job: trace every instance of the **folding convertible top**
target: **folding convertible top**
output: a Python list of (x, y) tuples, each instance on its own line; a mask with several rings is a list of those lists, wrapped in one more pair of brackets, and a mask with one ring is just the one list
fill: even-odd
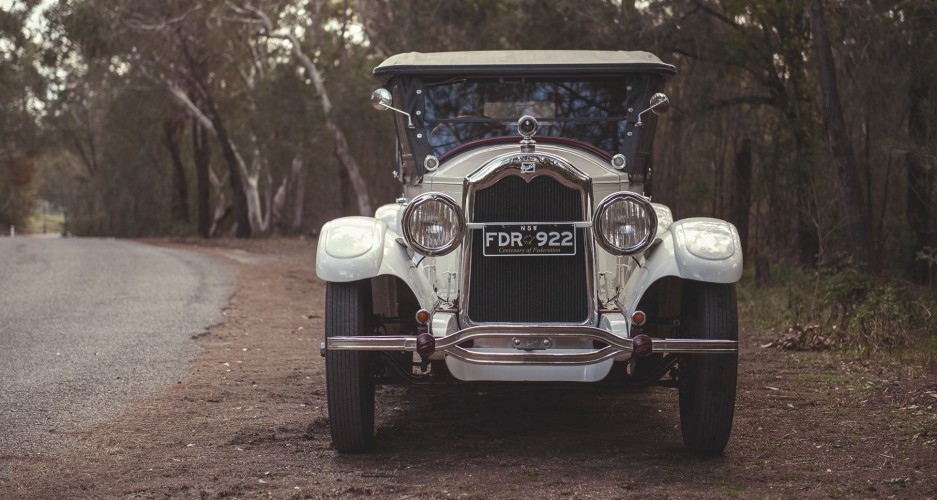
[(556, 50), (506, 50), (502, 51), (477, 51), (428, 53), (412, 52), (394, 55), (375, 68), (373, 73), (377, 77), (388, 78), (399, 75), (423, 75), (427, 76), (466, 75), (555, 76), (568, 75), (599, 74), (603, 75), (640, 72), (672, 75), (676, 72), (674, 66), (663, 62), (653, 54), (641, 51)]

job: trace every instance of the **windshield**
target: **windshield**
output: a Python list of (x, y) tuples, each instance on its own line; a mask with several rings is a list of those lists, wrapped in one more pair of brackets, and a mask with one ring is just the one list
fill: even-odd
[(430, 130), (429, 143), (435, 155), (439, 156), (464, 143), (484, 138), (517, 135), (516, 122), (523, 114), (533, 115), (540, 123), (539, 136), (559, 136), (579, 140), (608, 151), (620, 150), (627, 115), (626, 100), (626, 82), (622, 79), (597, 79), (581, 80), (549, 78), (520, 78), (462, 79), (423, 83), (427, 92), (425, 104), (427, 126)]

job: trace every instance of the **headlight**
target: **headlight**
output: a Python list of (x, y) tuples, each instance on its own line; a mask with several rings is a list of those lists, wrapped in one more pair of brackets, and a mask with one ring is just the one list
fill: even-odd
[(411, 200), (405, 209), (402, 216), (402, 225), (403, 235), (408, 245), (423, 255), (436, 256), (448, 254), (460, 244), (464, 225), (464, 216), (462, 210), (452, 198), (442, 193), (435, 193), (431, 192), (420, 195)]
[(656, 232), (657, 224), (656, 213), (648, 200), (643, 196), (630, 192), (618, 192), (610, 195), (600, 202), (594, 213), (593, 225), (597, 242), (606, 250), (615, 255), (632, 255), (642, 251), (650, 244)]

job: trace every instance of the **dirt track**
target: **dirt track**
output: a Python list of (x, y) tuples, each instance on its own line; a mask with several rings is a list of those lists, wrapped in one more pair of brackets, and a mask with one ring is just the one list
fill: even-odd
[(624, 393), (586, 389), (425, 389), (385, 388), (378, 391), (377, 451), (367, 455), (340, 456), (330, 448), (322, 360), (317, 351), (321, 341), (324, 285), (314, 277), (314, 241), (278, 240), (210, 243), (198, 249), (239, 262), (239, 289), (227, 313), (227, 322), (197, 339), (204, 350), (187, 378), (112, 421), (74, 434), (72, 447), (36, 456), (0, 456), (0, 497), (261, 497), (320, 497), (324, 496), (439, 497), (718, 497), (937, 496), (937, 378), (824, 353), (793, 353), (759, 346), (773, 339), (771, 333), (743, 332), (739, 397), (733, 436), (723, 457), (703, 461), (686, 453), (679, 438), (676, 392), (662, 388)]

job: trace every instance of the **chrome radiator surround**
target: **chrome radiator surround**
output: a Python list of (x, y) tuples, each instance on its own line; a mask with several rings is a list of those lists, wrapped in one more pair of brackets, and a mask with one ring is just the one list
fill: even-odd
[[(515, 176), (528, 182), (540, 176), (547, 176), (557, 181), (560, 185), (577, 190), (580, 195), (580, 219), (576, 221), (552, 221), (557, 222), (574, 222), (583, 229), (582, 246), (584, 254), (584, 271), (588, 315), (583, 321), (574, 323), (537, 323), (553, 325), (595, 325), (598, 319), (597, 294), (596, 290), (595, 245), (592, 230), (592, 182), (590, 177), (561, 157), (548, 153), (511, 153), (491, 160), (465, 178), (463, 190), (464, 197), (463, 204), (468, 230), (463, 233), (462, 254), (461, 302), (459, 308), (459, 322), (464, 326), (489, 325), (493, 322), (480, 322), (472, 320), (469, 315), (472, 292), (471, 285), (474, 229), (480, 226), (475, 220), (475, 193), (493, 186), (506, 177)], [(487, 221), (490, 225), (508, 221)], [(522, 221), (527, 222), (548, 222), (544, 221)]]

